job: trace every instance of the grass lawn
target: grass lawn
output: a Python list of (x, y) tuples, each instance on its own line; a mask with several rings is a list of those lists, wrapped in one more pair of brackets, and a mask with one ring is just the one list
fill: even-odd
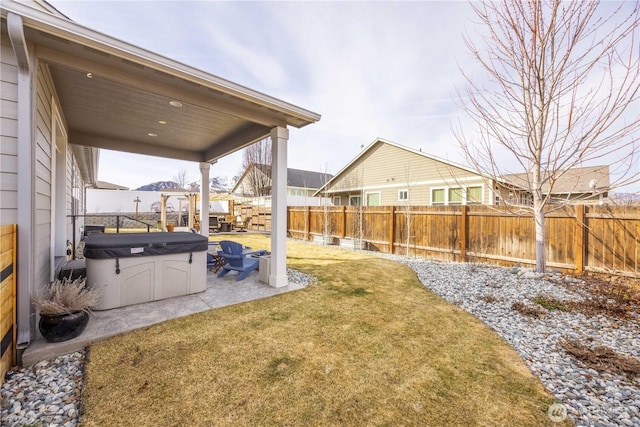
[[(422, 287), (411, 268), (364, 254), (325, 247), (288, 242), (288, 266), (316, 276), (320, 283), (298, 291), (176, 319), (92, 345), (87, 362), (82, 421), (83, 426), (288, 426), (311, 425), (365, 426), (380, 425), (461, 426), (484, 425), (537, 426), (552, 425), (545, 412), (553, 400), (509, 345), (478, 320)], [(256, 249), (269, 247), (268, 237), (252, 235), (232, 237)]]

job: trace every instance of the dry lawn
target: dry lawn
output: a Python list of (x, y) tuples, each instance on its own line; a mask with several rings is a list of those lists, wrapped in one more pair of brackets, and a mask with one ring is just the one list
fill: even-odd
[[(352, 426), (405, 425), (436, 426), (534, 426), (553, 425), (545, 414), (552, 400), (514, 351), (486, 326), (462, 310), (451, 305), (422, 287), (412, 270), (397, 263), (339, 249), (288, 242), (289, 266), (317, 276), (320, 282), (305, 289), (265, 299), (201, 313), (112, 338), (91, 347), (86, 368), (82, 426), (303, 426), (307, 425)], [(255, 248), (268, 248), (268, 238), (248, 235), (236, 239)]]

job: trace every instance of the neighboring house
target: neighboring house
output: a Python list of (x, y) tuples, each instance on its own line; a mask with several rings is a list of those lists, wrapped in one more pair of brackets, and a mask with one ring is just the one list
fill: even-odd
[[(258, 197), (271, 195), (271, 166), (262, 164), (251, 164), (243, 173), (232, 190), (232, 194), (236, 194), (248, 197)], [(287, 170), (287, 195), (290, 200), (299, 200), (302, 198), (312, 197), (322, 186), (332, 178), (332, 175), (325, 173), (289, 168)]]
[[(286, 149), (289, 126), (300, 128), (320, 120), (319, 115), (103, 34), (73, 22), (43, 0), (22, 1), (2, 0), (0, 4), (1, 29), (0, 40), (1, 49), (0, 158), (0, 224), (17, 224), (17, 341), (8, 344), (23, 349), (36, 337), (36, 314), (31, 304), (31, 296), (49, 283), (67, 252), (67, 241), (79, 240), (81, 223), (77, 221), (74, 228), (70, 215), (85, 214), (85, 188), (96, 186), (99, 148), (198, 162), (201, 170), (201, 182), (209, 182), (210, 167), (220, 158), (270, 136), (273, 142), (274, 166), (272, 171), (275, 189), (271, 239), (272, 251), (269, 284), (276, 287), (286, 285)], [(205, 184), (201, 192), (201, 233), (208, 234), (209, 186)]]
[(493, 185), (487, 186), (487, 182), (493, 183), (492, 178), (486, 178), (471, 169), (383, 139), (377, 138), (319, 190), (314, 195), (331, 198), (334, 205), (361, 205), (368, 206), (391, 205), (442, 205), (491, 204), (494, 199)]
[[(513, 174), (495, 178), (480, 173), (472, 169), (381, 138), (377, 138), (315, 194), (331, 198), (334, 205), (358, 205), (369, 206), (392, 205), (400, 206), (415, 205), (430, 205), (434, 206), (482, 204), (489, 205), (532, 205), (532, 197), (528, 189), (527, 174)], [(573, 168), (562, 173), (553, 186), (550, 203), (602, 203), (607, 196), (606, 190), (609, 186), (609, 166), (595, 166), (596, 167)], [(548, 184), (542, 187), (546, 194), (549, 188)]]
[[(590, 204), (603, 203), (608, 200), (608, 191), (610, 183), (609, 165), (567, 169), (559, 173), (558, 178), (551, 189), (550, 200), (551, 204), (566, 203)], [(504, 181), (510, 183), (516, 188), (530, 188), (531, 173), (508, 174), (502, 177)], [(531, 204), (533, 199), (529, 193), (521, 191), (509, 191), (502, 196), (510, 203)], [(550, 190), (550, 185), (545, 175), (545, 182), (542, 188), (543, 194), (547, 195)]]
[(129, 189), (130, 188), (115, 184), (104, 181), (96, 181), (95, 185), (93, 188), (97, 189), (112, 190), (121, 190), (128, 191)]

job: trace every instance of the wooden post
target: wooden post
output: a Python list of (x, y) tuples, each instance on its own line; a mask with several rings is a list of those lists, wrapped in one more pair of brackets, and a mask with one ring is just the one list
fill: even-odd
[(305, 210), (305, 216), (306, 214), (305, 221), (305, 240), (309, 241), (310, 239), (310, 234), (311, 220), (310, 216), (311, 212), (311, 207), (307, 206)]
[(341, 229), (340, 238), (345, 238), (346, 234), (346, 206), (343, 205), (341, 208)]
[(461, 262), (467, 262), (467, 255), (466, 255), (468, 243), (468, 206), (464, 205), (461, 208), (460, 236), (460, 240)]
[(586, 225), (585, 205), (575, 205), (576, 217), (574, 250), (575, 262), (575, 269), (576, 273), (582, 273), (584, 270), (584, 256), (585, 250), (584, 243), (587, 224)]
[(0, 298), (0, 339), (2, 342), (2, 346), (0, 350), (0, 385), (4, 382), (5, 373), (15, 364), (17, 355), (16, 350), (17, 328), (17, 292), (16, 288), (17, 284), (16, 280), (17, 276), (16, 272), (17, 244), (17, 227), (14, 223), (7, 225), (0, 225), (0, 294), (3, 298)]
[(392, 254), (394, 253), (395, 227), (395, 206), (391, 206), (390, 208), (389, 225), (389, 233), (388, 237), (389, 241), (389, 253)]
[(161, 194), (161, 208), (160, 206), (161, 214), (161, 229), (163, 232), (166, 228), (167, 222), (167, 211), (166, 213), (167, 200), (169, 196), (164, 194)]

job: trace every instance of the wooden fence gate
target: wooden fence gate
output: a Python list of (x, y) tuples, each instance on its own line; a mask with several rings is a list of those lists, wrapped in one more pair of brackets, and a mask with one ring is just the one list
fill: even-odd
[(4, 375), (16, 361), (16, 273), (15, 269), (16, 263), (16, 224), (0, 226), (0, 335), (1, 339), (0, 352), (0, 385), (4, 380)]

